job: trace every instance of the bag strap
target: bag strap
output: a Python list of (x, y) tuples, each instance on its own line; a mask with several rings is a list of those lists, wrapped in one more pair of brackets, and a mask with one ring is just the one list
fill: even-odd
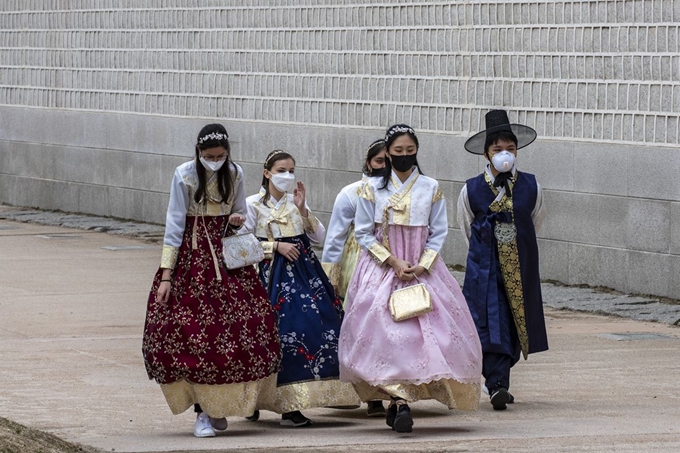
[[(414, 274), (413, 274), (415, 279), (417, 282), (417, 284), (420, 284), (421, 282), (418, 277)], [(386, 269), (384, 274), (383, 275), (383, 279), (387, 276), (388, 270), (389, 269)], [(402, 289), (406, 288), (412, 285), (408, 284), (406, 285), (408, 286), (404, 286), (400, 289)], [(396, 289), (395, 289), (397, 285), (394, 285), (392, 291), (396, 291)], [(396, 278), (396, 272), (395, 275), (394, 274), (393, 279)], [(398, 279), (397, 284), (402, 280)]]
[(218, 281), (222, 281), (221, 273), (219, 264), (219, 260), (218, 260), (210, 239), (207, 228), (205, 224), (204, 216), (201, 216), (202, 220), (203, 227), (206, 234), (206, 239), (208, 242), (212, 257), (214, 266), (215, 266), (216, 277)]
[(197, 241), (197, 222), (198, 216), (195, 216), (193, 225), (192, 230), (192, 250), (196, 250), (198, 248)]

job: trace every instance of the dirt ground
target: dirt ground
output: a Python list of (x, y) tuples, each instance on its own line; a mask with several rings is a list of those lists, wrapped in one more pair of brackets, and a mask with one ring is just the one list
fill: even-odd
[(90, 447), (81, 446), (67, 442), (57, 437), (47, 433), (29, 428), (1, 417), (0, 418), (0, 453), (93, 453), (101, 451)]

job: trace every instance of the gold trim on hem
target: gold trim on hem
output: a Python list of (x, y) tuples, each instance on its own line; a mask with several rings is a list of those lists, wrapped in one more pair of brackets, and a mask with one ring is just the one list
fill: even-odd
[(390, 400), (391, 396), (398, 397), (410, 402), (433, 399), (445, 405), (450, 409), (456, 409), (468, 411), (474, 411), (478, 409), (480, 397), (481, 383), (473, 384), (464, 384), (454, 379), (442, 379), (420, 384), (392, 384), (372, 385), (364, 381), (352, 384), (362, 401), (381, 400)]
[(279, 386), (264, 395), (262, 401), (265, 406), (261, 408), (279, 413), (284, 413), (316, 407), (360, 405), (360, 400), (354, 389), (352, 384), (341, 382), (335, 378), (331, 380), (322, 380), (288, 384)]
[(438, 253), (431, 249), (425, 249), (419, 261), (418, 265), (424, 267), (429, 274), (431, 272), (438, 257)]
[(161, 263), (160, 267), (164, 269), (174, 269), (179, 253), (179, 247), (170, 246), (168, 245), (164, 245), (162, 251)]
[(185, 380), (181, 380), (168, 384), (161, 384), (160, 386), (169, 407), (174, 415), (181, 414), (196, 403), (200, 404), (203, 411), (212, 417), (219, 418), (230, 416), (238, 416), (243, 417), (250, 416), (255, 410), (263, 408), (262, 401), (263, 396), (275, 391), (277, 374), (273, 374), (264, 379), (256, 381), (218, 385), (200, 384), (193, 384)]

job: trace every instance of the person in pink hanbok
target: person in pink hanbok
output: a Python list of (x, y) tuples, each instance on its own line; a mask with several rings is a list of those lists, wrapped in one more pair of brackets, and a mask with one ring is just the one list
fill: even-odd
[[(460, 288), (439, 255), (448, 231), (446, 203), (437, 181), (422, 174), (417, 161), (418, 140), (414, 130), (408, 125), (398, 124), (388, 128), (385, 139), (388, 159), (384, 176), (369, 178), (359, 197), (355, 221), (355, 236), (363, 251), (347, 291), (345, 311), (339, 342), (340, 380), (352, 383), (363, 401), (382, 399), (390, 401), (385, 422), (397, 432), (412, 432), (413, 420), (408, 402), (434, 398), (451, 409), (477, 410), (480, 396), (482, 357), (480, 341), (472, 318)], [(401, 322), (393, 322), (388, 305), (393, 290), (417, 283), (416, 278), (423, 283), (431, 295), (433, 311)]]

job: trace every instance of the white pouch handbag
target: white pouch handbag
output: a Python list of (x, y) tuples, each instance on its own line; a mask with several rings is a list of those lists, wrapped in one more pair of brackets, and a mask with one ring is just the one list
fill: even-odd
[(251, 233), (246, 233), (229, 236), (222, 239), (223, 251), (223, 258), (226, 268), (231, 270), (256, 264), (264, 259), (264, 253), (259, 240)]

